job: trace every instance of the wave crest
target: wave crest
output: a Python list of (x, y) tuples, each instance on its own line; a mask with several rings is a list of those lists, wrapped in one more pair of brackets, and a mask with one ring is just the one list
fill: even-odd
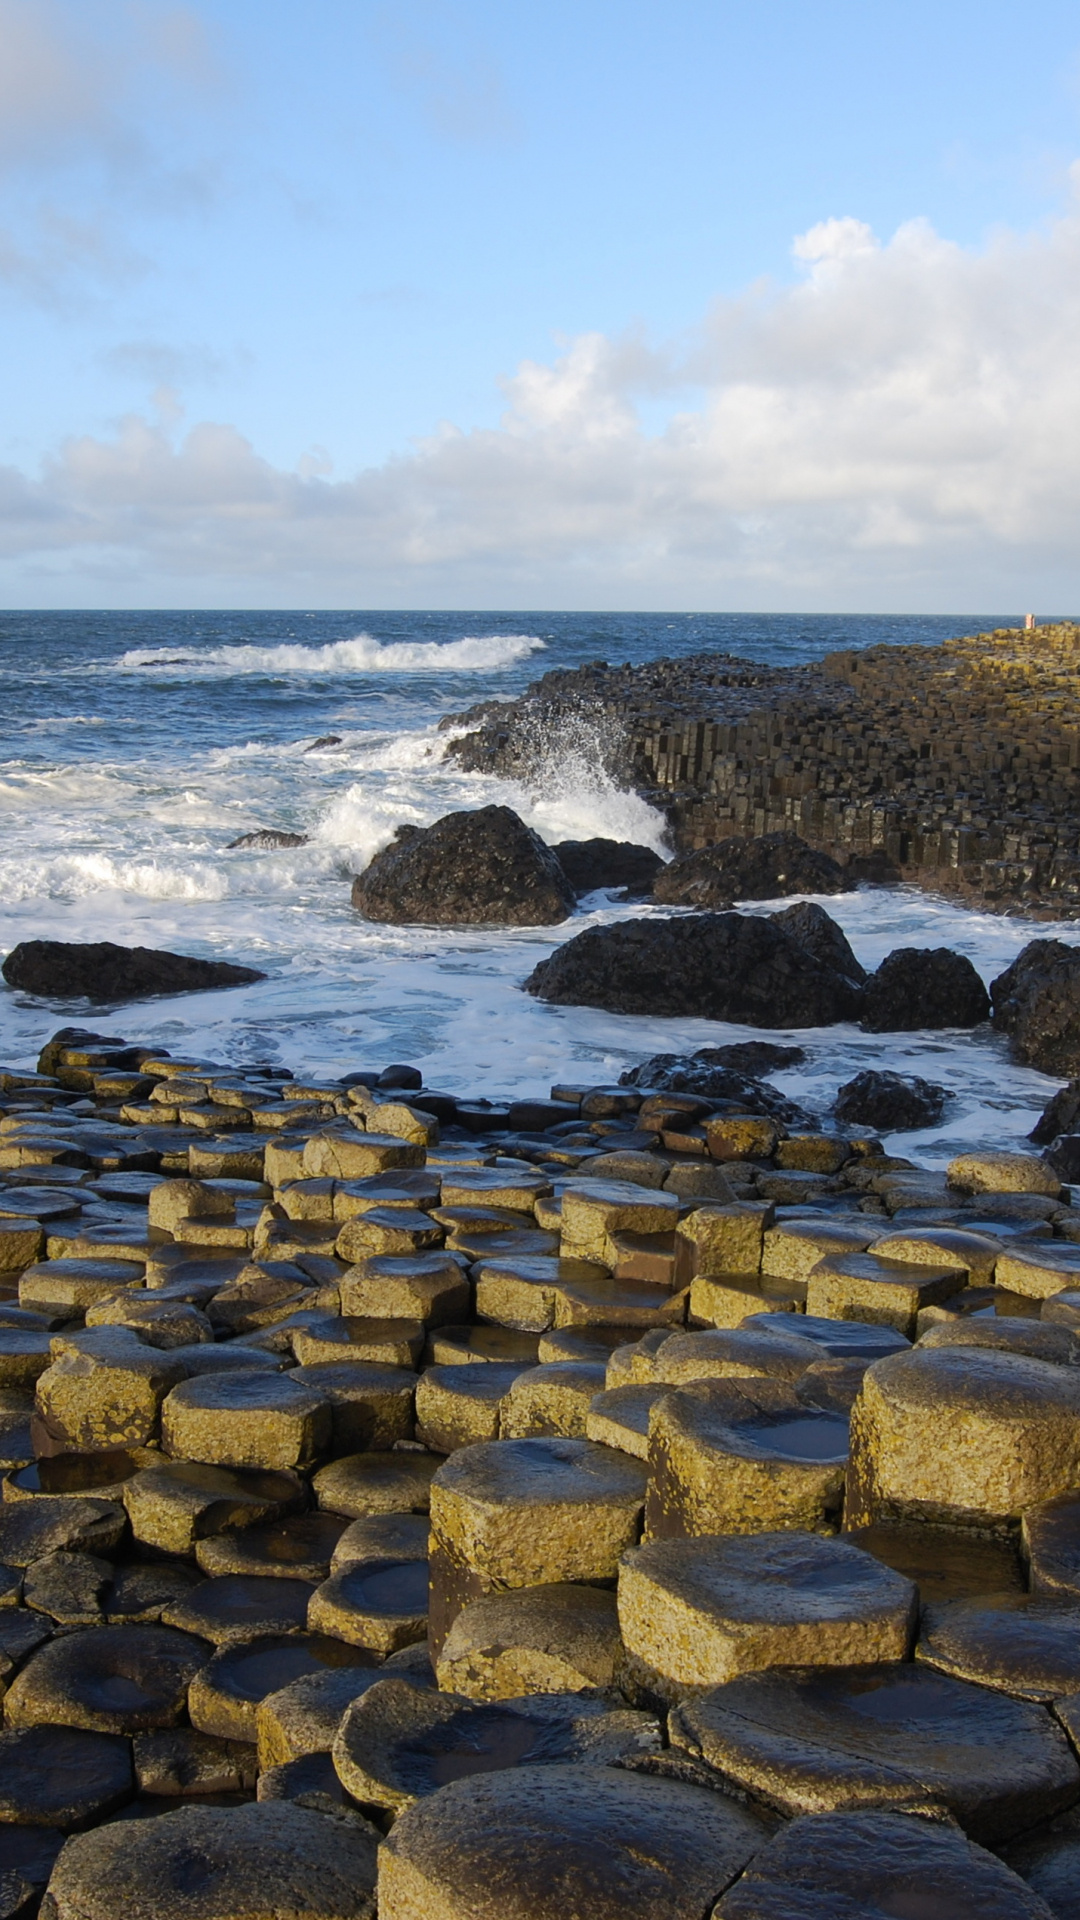
[(301, 674), (431, 674), (496, 671), (513, 665), (545, 647), (539, 636), (523, 634), (468, 636), (453, 642), (381, 642), (365, 632), (353, 638), (316, 647), (299, 644), (226, 646), (208, 649), (188, 648), (148, 648), (128, 650), (113, 664), (116, 669), (134, 672), (165, 672), (180, 666), (186, 673), (206, 676)]

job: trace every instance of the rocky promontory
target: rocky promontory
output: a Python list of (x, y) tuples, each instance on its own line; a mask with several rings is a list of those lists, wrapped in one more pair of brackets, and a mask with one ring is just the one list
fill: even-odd
[(618, 783), (636, 789), (666, 813), (673, 846), (685, 855), (731, 838), (793, 833), (841, 864), (850, 878), (898, 879), (959, 894), (973, 904), (1058, 916), (1080, 911), (1080, 627), (1065, 624), (1026, 631), (1004, 629), (935, 646), (885, 646), (832, 653), (814, 665), (776, 669), (717, 653), (629, 666), (598, 665), (547, 674), (515, 702), (487, 702), (442, 722), (454, 734), (448, 752), (467, 769), (525, 778), (557, 762), (565, 748), (604, 762)]

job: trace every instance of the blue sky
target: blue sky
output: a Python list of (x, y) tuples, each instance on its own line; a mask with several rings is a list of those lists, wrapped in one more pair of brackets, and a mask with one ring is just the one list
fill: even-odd
[(1080, 16), (1053, 4), (746, 5), (551, 0), (543, 10), (462, 0), (218, 0), (182, 7), (149, 0), (0, 0), (0, 294), (4, 316), (0, 426), (0, 594), (7, 605), (618, 606), (935, 609), (1080, 601), (1076, 540), (1080, 498), (1080, 220), (1072, 167), (1080, 148)]

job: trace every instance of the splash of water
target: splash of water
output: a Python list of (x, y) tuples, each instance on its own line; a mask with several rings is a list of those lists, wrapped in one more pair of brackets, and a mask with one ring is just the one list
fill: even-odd
[(316, 647), (292, 644), (266, 646), (242, 645), (210, 649), (178, 648), (148, 648), (128, 650), (112, 666), (129, 672), (165, 672), (181, 666), (189, 676), (217, 678), (225, 675), (324, 674), (434, 674), (499, 671), (545, 648), (542, 638), (525, 634), (470, 636), (451, 642), (412, 642), (382, 643), (365, 632), (353, 638)]

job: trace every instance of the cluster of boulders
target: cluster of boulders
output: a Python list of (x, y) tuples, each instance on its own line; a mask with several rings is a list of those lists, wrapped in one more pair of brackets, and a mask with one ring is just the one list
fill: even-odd
[[(795, 1051), (761, 1042), (645, 1061), (617, 1086), (555, 1085), (549, 1098), (486, 1104), (427, 1089), (409, 1066), (325, 1078), (229, 1068), (68, 1027), (47, 1044), (36, 1071), (0, 1071), (0, 1917), (54, 1920), (373, 1920), (775, 1920), (845, 1914), (1048, 1919), (1080, 1861), (1080, 1244), (1070, 1193), (1045, 1155), (973, 1151), (938, 1175), (885, 1151), (871, 1130), (816, 1127), (764, 1079)], [(1070, 1088), (1045, 1126), (1073, 1125), (1080, 1092)]]

